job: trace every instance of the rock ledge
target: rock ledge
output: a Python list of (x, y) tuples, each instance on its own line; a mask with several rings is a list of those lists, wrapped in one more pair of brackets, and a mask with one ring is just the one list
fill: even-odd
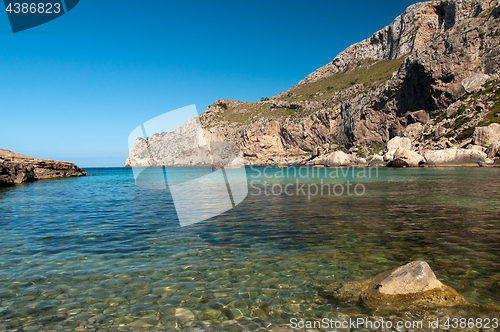
[(25, 182), (36, 181), (40, 179), (47, 179), (67, 177), (84, 176), (86, 175), (86, 171), (80, 168), (73, 163), (46, 159), (39, 159), (26, 156), (8, 150), (0, 149), (0, 187), (5, 186), (11, 186)]

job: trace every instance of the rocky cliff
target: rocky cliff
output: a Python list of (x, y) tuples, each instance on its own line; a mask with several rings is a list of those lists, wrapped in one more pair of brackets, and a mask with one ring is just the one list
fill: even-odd
[(7, 150), (0, 149), (0, 186), (10, 186), (31, 181), (36, 181), (40, 179), (46, 179), (77, 176), (82, 176), (86, 175), (86, 171), (71, 163), (67, 162), (44, 159), (39, 159), (26, 156)]
[(130, 151), (129, 157), (126, 162), (126, 165), (133, 165), (139, 167), (178, 166), (210, 166), (211, 162), (207, 144), (202, 127), (198, 119), (188, 118), (184, 125), (178, 127), (174, 132), (166, 132), (154, 134), (146, 139), (141, 138), (137, 138), (134, 145)]
[(289, 89), (273, 97), (256, 102), (243, 102), (219, 99), (199, 116), (208, 142), (233, 142), (241, 148), (247, 164), (293, 164), (316, 163), (330, 158), (333, 153), (340, 151), (349, 155), (350, 162), (365, 163), (375, 160), (389, 162), (387, 143), (394, 137), (406, 137), (411, 143), (411, 151), (423, 157), (426, 150), (474, 148), (484, 153), (491, 145), (473, 143), (474, 132), (492, 124), (499, 123), (500, 99), (500, 4), (495, 0), (452, 0), (423, 2), (412, 5), (389, 25), (369, 38), (351, 46), (336, 56), (333, 61), (317, 70)]

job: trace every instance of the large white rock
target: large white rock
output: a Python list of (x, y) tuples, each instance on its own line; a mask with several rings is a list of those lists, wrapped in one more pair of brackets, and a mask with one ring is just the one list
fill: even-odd
[(387, 142), (387, 150), (389, 151), (393, 149), (394, 151), (398, 149), (399, 148), (404, 148), (410, 150), (411, 150), (412, 147), (411, 140), (408, 138), (396, 136)]
[(462, 81), (462, 85), (467, 92), (470, 93), (474, 93), (480, 91), (480, 90), (482, 86), (489, 78), (489, 76), (485, 74), (481, 73), (477, 73), (470, 76), (466, 78)]
[(351, 158), (347, 154), (342, 151), (336, 151), (326, 156), (325, 157), (323, 163), (326, 166), (345, 166), (351, 164)]
[(368, 164), (369, 162), (369, 166), (385, 166), (386, 164), (383, 157), (379, 155), (374, 155), (370, 157), (369, 156)]
[(405, 130), (405, 135), (410, 137), (414, 137), (419, 134), (423, 131), (424, 127), (420, 122), (416, 122), (418, 123), (414, 123), (407, 126)]
[(437, 150), (428, 150), (424, 151), (424, 156), (426, 165), (433, 166), (477, 166), (479, 162), (489, 163), (488, 162), (486, 153), (470, 149), (463, 149), (449, 148), (451, 149)]
[(488, 158), (493, 158), (496, 156), (500, 156), (500, 139), (495, 141), (488, 147), (488, 148), (486, 151)]
[(380, 293), (389, 295), (404, 294), (410, 294), (422, 292), (438, 288), (442, 288), (443, 284), (438, 280), (427, 262), (423, 261), (415, 261), (395, 269), (391, 274), (379, 283)]
[(400, 167), (418, 167), (420, 163), (426, 162), (425, 161), (424, 157), (417, 153), (408, 149), (399, 147), (394, 154), (393, 160), (389, 166)]
[(386, 153), (383, 156), (383, 161), (387, 163), (392, 161), (394, 158), (394, 154), (396, 150), (392, 149), (390, 150)]
[(348, 157), (351, 165), (357, 165), (361, 166), (369, 164), (367, 158), (359, 157), (358, 156), (354, 154), (352, 154), (348, 155)]
[(486, 150), (487, 149), (479, 145), (475, 145), (471, 144), (467, 146), (467, 149), (474, 150), (482, 152), (485, 152)]
[(386, 152), (383, 157), (384, 161), (386, 162), (390, 162), (394, 160), (394, 155), (397, 149), (402, 148), (409, 150), (411, 150), (412, 144), (411, 145), (411, 140), (408, 138), (396, 136), (397, 137), (395, 137), (388, 141), (386, 148)]
[(493, 123), (486, 127), (476, 127), (473, 136), (473, 144), (482, 146), (487, 148), (496, 141), (500, 139), (500, 124)]

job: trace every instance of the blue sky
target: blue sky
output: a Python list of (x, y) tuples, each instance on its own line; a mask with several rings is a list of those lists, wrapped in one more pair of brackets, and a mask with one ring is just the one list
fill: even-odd
[(83, 167), (96, 166), (123, 166), (128, 154), (128, 134), (143, 122), (169, 111), (195, 103), (199, 113), (219, 98), (252, 101), (275, 95), (294, 85), (311, 72), (330, 61), (347, 46), (366, 38), (389, 23), (415, 1), (396, 0), (374, 1), (180, 1), (154, 0), (142, 1), (120, 0), (82, 0), (72, 11), (53, 21), (32, 29), (12, 34), (6, 12), (0, 15), (0, 147), (34, 157), (72, 161)]

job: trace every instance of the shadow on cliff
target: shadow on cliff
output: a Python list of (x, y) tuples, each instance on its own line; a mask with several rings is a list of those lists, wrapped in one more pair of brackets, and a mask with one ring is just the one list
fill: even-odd
[(438, 80), (444, 83), (449, 83), (454, 80), (454, 76), (450, 75), (438, 78), (433, 77), (422, 64), (415, 62), (408, 62), (405, 69), (406, 74), (400, 85), (387, 91), (385, 96), (373, 105), (373, 112), (384, 112), (390, 122), (388, 125), (389, 130), (388, 135), (388, 139), (397, 136), (402, 135), (405, 127), (416, 122), (426, 123), (429, 119), (438, 115), (440, 109), (447, 107), (456, 97), (452, 96), (449, 92), (437, 88), (438, 84)]
[[(341, 144), (348, 148), (354, 145), (359, 138), (360, 130), (360, 123), (365, 123), (366, 128), (377, 131), (380, 136), (388, 140), (395, 136), (401, 135), (405, 127), (416, 122), (424, 123), (431, 117), (435, 116), (438, 109), (453, 98), (442, 91), (435, 88), (436, 80), (425, 68), (422, 64), (415, 62), (408, 62), (399, 69), (404, 71), (404, 78), (392, 86), (388, 87), (380, 98), (373, 103), (372, 107), (360, 112), (357, 108), (352, 106), (349, 102), (343, 103), (341, 107), (338, 139)], [(372, 123), (373, 119), (384, 123), (383, 127), (377, 126)], [(447, 77), (446, 80), (453, 80), (453, 77)]]
[(423, 65), (416, 63), (411, 63), (406, 67), (407, 74), (398, 92), (395, 97), (396, 115), (398, 117), (402, 117), (407, 113), (422, 110), (424, 110), (431, 115), (438, 107), (436, 103), (436, 92), (433, 87), (436, 83), (434, 79), (427, 73)]

